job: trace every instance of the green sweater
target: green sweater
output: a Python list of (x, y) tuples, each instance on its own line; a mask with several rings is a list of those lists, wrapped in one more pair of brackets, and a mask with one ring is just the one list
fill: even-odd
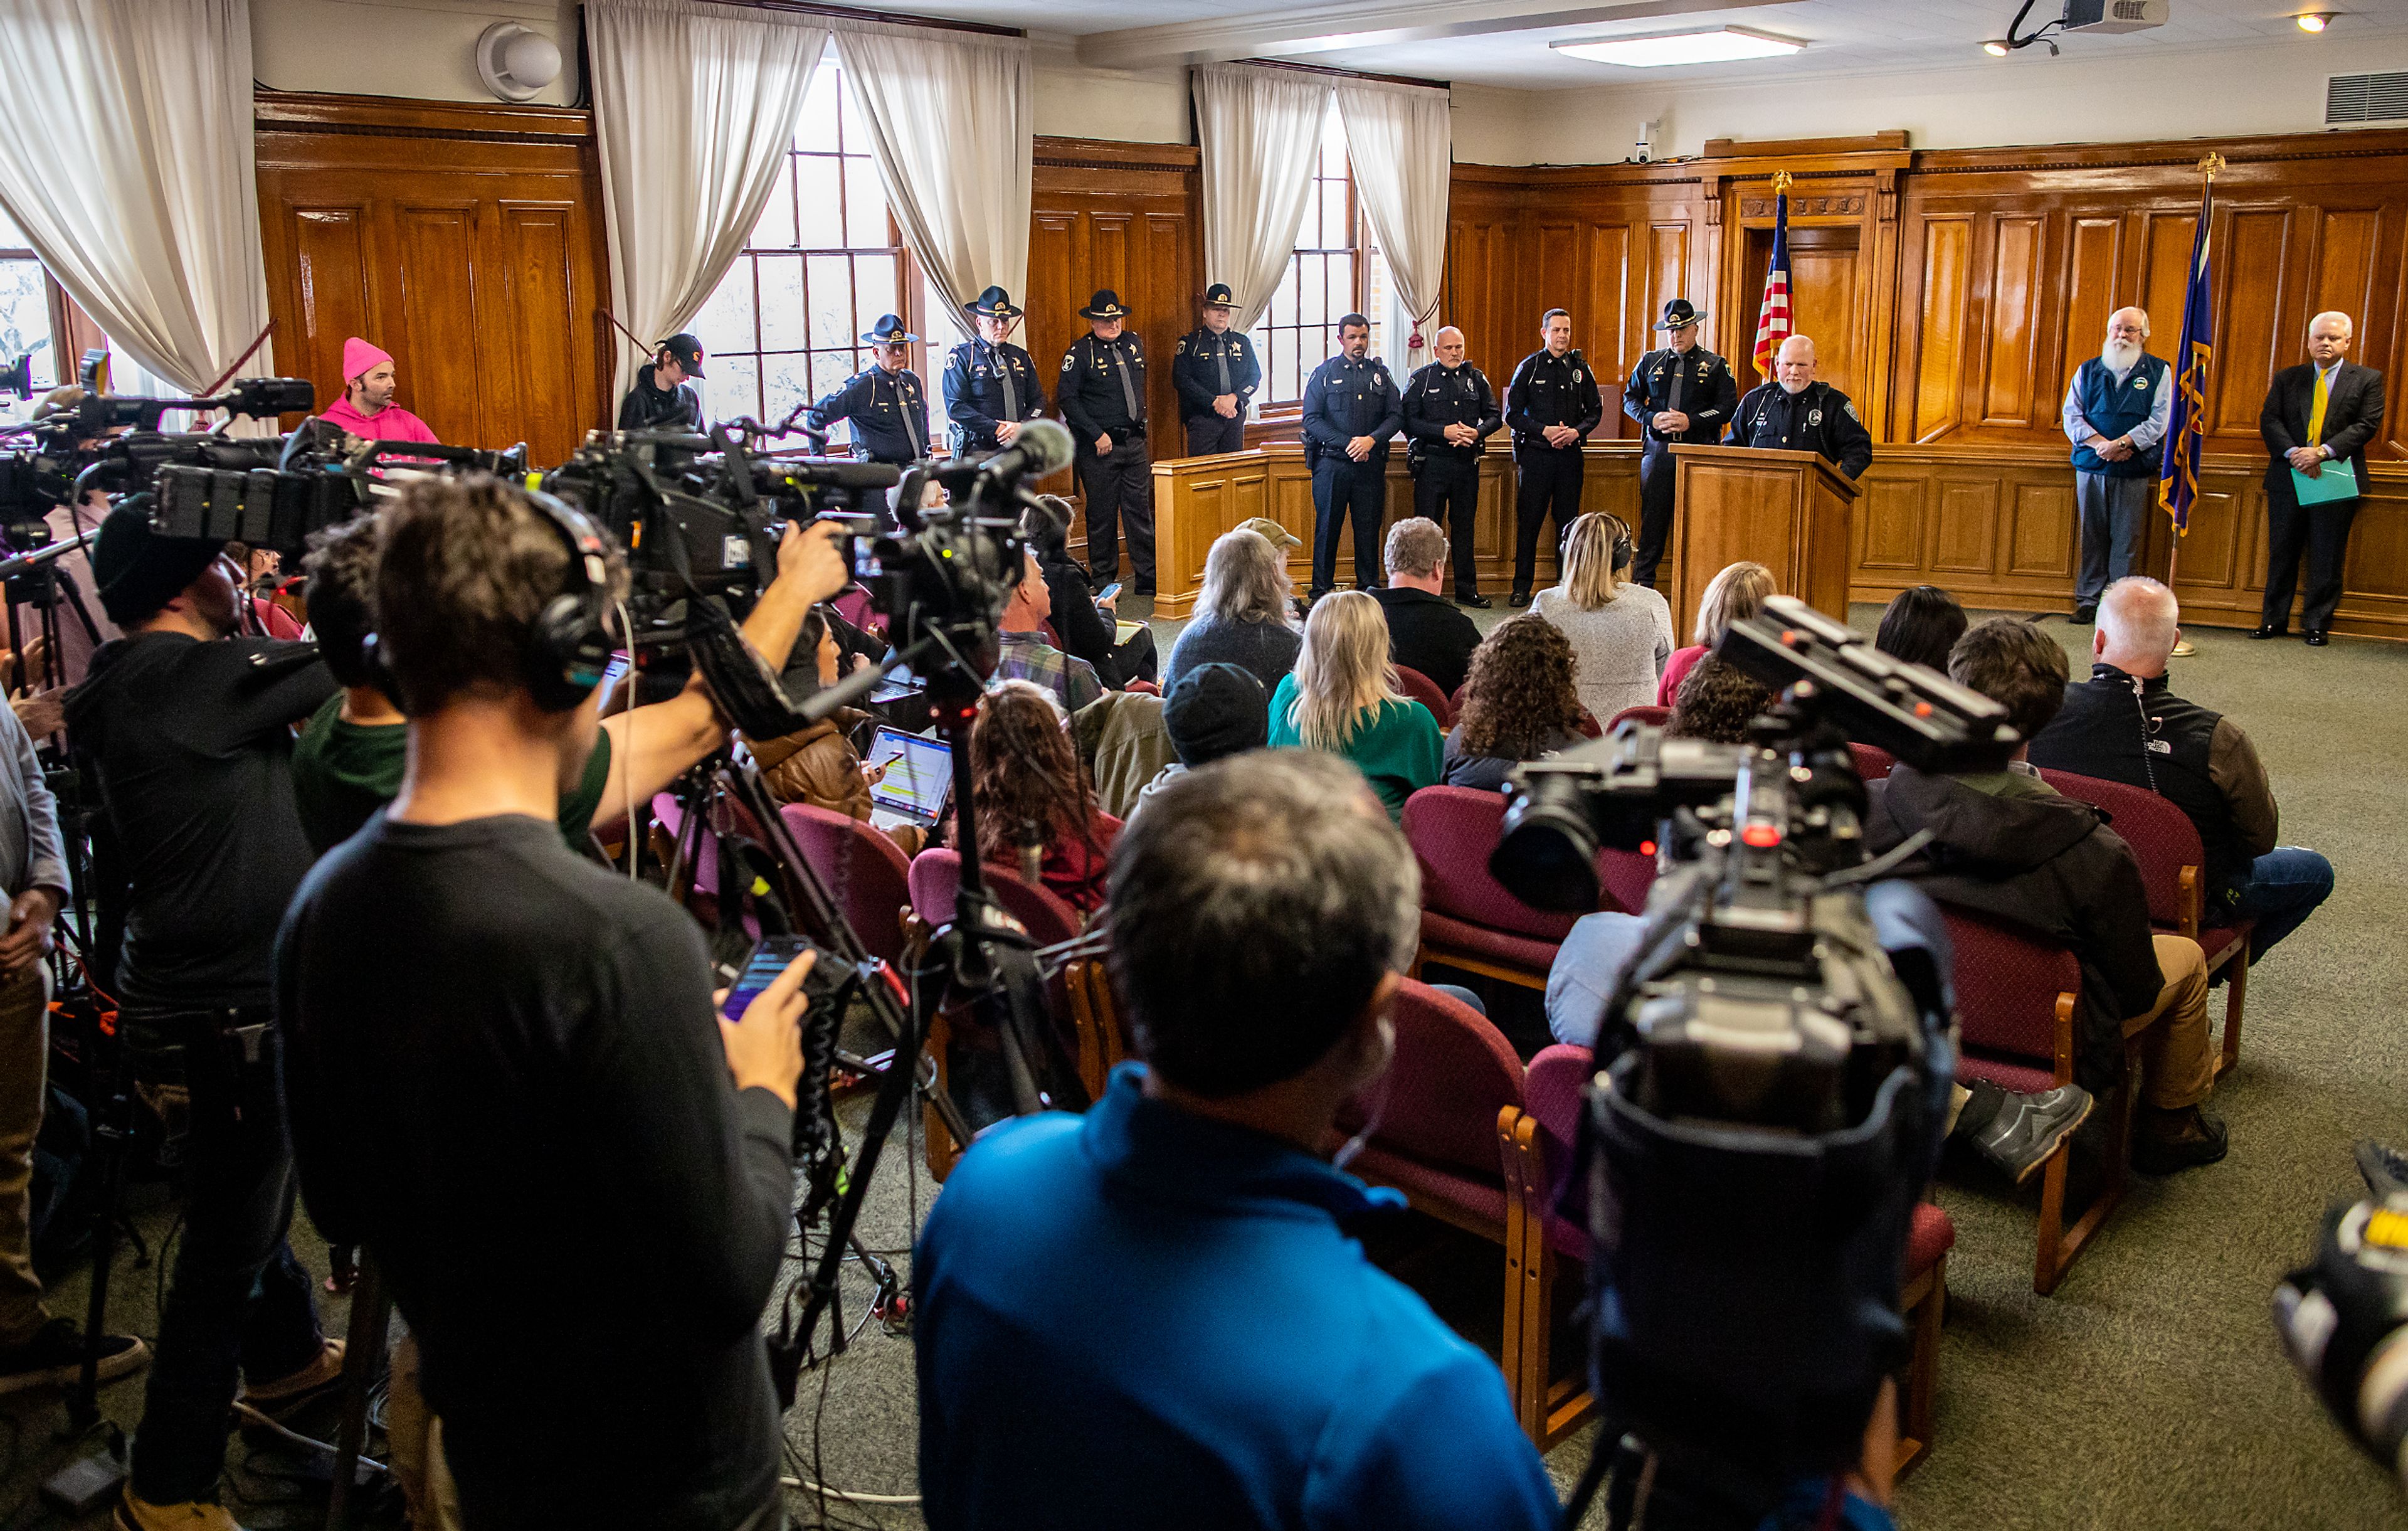
[[(1405, 800), (1414, 792), (1440, 780), (1444, 738), (1431, 712), (1417, 701), (1390, 698), (1366, 720), (1360, 720), (1344, 748), (1338, 752), (1359, 767), (1394, 819), (1400, 818)], [(1281, 680), (1269, 704), (1269, 748), (1303, 748), (1290, 715), (1297, 697), (1295, 677), (1292, 672)]]
[[(326, 700), (304, 728), (293, 752), (292, 770), (296, 808), (312, 849), (321, 855), (350, 837), (398, 794), (406, 766), (407, 724), (401, 723), (365, 725), (342, 720), (343, 694), (339, 691)], [(608, 732), (600, 733), (579, 787), (562, 796), (558, 818), (561, 833), (572, 850), (584, 855), (593, 819), (608, 783), (611, 752)]]

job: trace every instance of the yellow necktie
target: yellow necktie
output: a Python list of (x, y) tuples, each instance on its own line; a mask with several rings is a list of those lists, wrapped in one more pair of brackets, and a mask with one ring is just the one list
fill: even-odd
[(2316, 378), (2312, 411), (2308, 426), (2306, 445), (2312, 447), (2319, 446), (2329, 398), (2328, 373), (2319, 369)]

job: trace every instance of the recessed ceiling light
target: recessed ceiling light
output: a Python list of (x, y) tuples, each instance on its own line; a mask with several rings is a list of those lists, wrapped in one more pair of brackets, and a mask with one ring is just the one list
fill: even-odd
[(2011, 45), (2002, 39), (1985, 40), (1981, 46), (1985, 52), (1995, 57), (2006, 57), (2012, 52)]
[(2296, 24), (2303, 31), (2314, 34), (2325, 32), (2335, 13), (2324, 12), (2300, 14), (2295, 19)]
[(1598, 38), (1550, 43), (1552, 49), (1590, 61), (1629, 67), (1654, 67), (1737, 61), (1788, 55), (1805, 48), (1804, 41), (1733, 27), (1724, 27), (1712, 30), (1642, 36)]

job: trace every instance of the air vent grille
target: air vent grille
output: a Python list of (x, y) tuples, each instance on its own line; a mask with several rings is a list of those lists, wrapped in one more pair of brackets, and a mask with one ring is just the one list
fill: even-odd
[(2408, 120), (2408, 71), (2388, 72), (2329, 77), (2325, 120), (2328, 125)]

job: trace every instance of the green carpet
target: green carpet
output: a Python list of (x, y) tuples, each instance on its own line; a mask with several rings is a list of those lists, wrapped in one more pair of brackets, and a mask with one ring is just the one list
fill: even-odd
[[(2272, 1283), (2304, 1254), (2325, 1199), (2353, 1185), (2349, 1147), (2365, 1135), (2408, 1142), (2408, 1047), (2393, 1000), (2408, 979), (2408, 954), (2397, 934), (2408, 907), (2407, 719), (2396, 703), (2408, 682), (2408, 648), (2344, 638), (2323, 651), (2202, 630), (2197, 657), (2176, 662), (2183, 692), (2240, 720), (2258, 741), (2284, 808), (2284, 840), (2325, 850), (2340, 873), (2333, 901), (2253, 974), (2242, 1064), (2215, 1094), (2234, 1145), (2225, 1163), (2166, 1180), (2137, 1180), (2130, 1196), (2052, 1298), (2033, 1296), (2031, 1206), (1969, 1180), (1942, 1182), (1938, 1196), (1957, 1223), (1933, 1452), (1898, 1495), (1902, 1526), (1990, 1531), (2408, 1526), (2394, 1485), (2344, 1440), (2282, 1358), (2266, 1314)], [(882, 1495), (914, 1493), (914, 1388), (910, 1343), (870, 1326), (835, 1365), (810, 1376), (789, 1423), (795, 1476)], [(0, 1526), (53, 1462), (54, 1402), (22, 1398), (0, 1407)], [(900, 1249), (933, 1187), (900, 1151), (880, 1168), (863, 1231), (872, 1249)], [(1495, 1252), (1432, 1243), (1437, 1253), (1399, 1262), (1416, 1282), (1484, 1293), (1496, 1286)], [(117, 1326), (154, 1333), (154, 1269), (136, 1269), (122, 1262), (110, 1309)], [(912, 1509), (833, 1507), (833, 1524), (919, 1525)], [(318, 1524), (300, 1506), (251, 1507), (235, 1498), (251, 1526)], [(109, 1413), (130, 1424), (140, 1413), (139, 1377), (107, 1390)], [(1549, 1465), (1567, 1483), (1585, 1460), (1585, 1434), (1553, 1452)], [(538, 1286), (503, 1295), (544, 1324), (549, 1294)], [(2051, 620), (2083, 671), (2090, 632)], [(307, 1263), (323, 1266), (323, 1247), (297, 1223), (293, 1242)], [(82, 1311), (79, 1275), (56, 1294), (63, 1310)], [(149, 1205), (136, 1220), (155, 1240), (169, 1217)], [(1465, 1325), (1477, 1341), (1494, 1347), (1493, 1317)], [(812, 1502), (790, 1500), (797, 1525), (819, 1524)], [(848, 1277), (847, 1321), (859, 1318), (860, 1282)], [(347, 1304), (330, 1299), (325, 1318), (338, 1333)], [(1512, 613), (1479, 613), (1484, 628)]]

